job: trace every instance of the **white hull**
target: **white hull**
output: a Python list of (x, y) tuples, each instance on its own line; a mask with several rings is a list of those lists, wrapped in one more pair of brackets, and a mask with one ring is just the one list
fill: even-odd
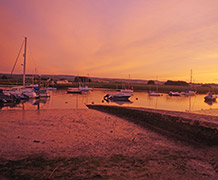
[(169, 94), (169, 96), (179, 96), (182, 95), (178, 92), (172, 92), (172, 90)]
[(92, 88), (90, 88), (87, 86), (79, 86), (78, 90), (79, 88), (79, 90), (84, 92), (88, 92), (92, 90)]

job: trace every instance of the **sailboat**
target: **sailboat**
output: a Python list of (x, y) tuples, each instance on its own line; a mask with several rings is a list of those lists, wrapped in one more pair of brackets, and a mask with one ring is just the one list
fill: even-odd
[(190, 96), (195, 96), (196, 95), (196, 91), (191, 90), (192, 88), (192, 70), (191, 68), (190, 76), (190, 80), (191, 88), (189, 89), (187, 89), (183, 92), (181, 92), (181, 95)]
[[(158, 92), (158, 85), (156, 81), (156, 91), (153, 91), (149, 90), (148, 93), (149, 96), (162, 96), (162, 94)], [(151, 88), (151, 87), (150, 86), (150, 88)]]
[(8, 91), (7, 92), (7, 93), (15, 96), (16, 97), (21, 99), (26, 98), (38, 98), (38, 96), (36, 92), (35, 92), (33, 88), (27, 88), (26, 85), (26, 57), (27, 41), (27, 37), (25, 37), (24, 40), (24, 42), (21, 47), (19, 53), (12, 70), (11, 75), (12, 75), (14, 69), (18, 59), (20, 53), (22, 49), (24, 43), (24, 52), (23, 57), (24, 55), (23, 71), (23, 86), (18, 86), (12, 87), (12, 89)]

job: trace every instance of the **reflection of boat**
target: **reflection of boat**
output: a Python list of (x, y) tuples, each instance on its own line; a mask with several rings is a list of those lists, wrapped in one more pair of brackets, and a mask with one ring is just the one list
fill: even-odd
[(148, 94), (150, 96), (161, 96), (162, 94), (157, 92), (151, 91), (149, 91)]
[(177, 92), (170, 91), (169, 94), (169, 96), (180, 96), (180, 94), (181, 93)]
[(78, 88), (68, 88), (67, 91), (67, 93), (77, 93), (81, 94), (82, 92), (83, 91)]
[(216, 101), (217, 96), (214, 96), (211, 92), (209, 93), (208, 94), (208, 95), (204, 97), (205, 101)]
[(212, 104), (217, 103), (215, 99), (215, 101), (207, 101), (205, 100), (204, 102), (209, 105), (214, 105)]
[(187, 89), (186, 91), (182, 92), (181, 91), (181, 95), (190, 96), (195, 96), (196, 95), (196, 91), (191, 90)]
[(8, 102), (4, 103), (0, 103), (0, 109), (5, 108), (3, 107), (8, 107), (13, 108), (17, 106), (17, 103), (11, 102)]
[(105, 100), (110, 100), (108, 99), (113, 100), (118, 100), (123, 101), (127, 100), (132, 96), (134, 95), (131, 93), (126, 93), (118, 92), (114, 94), (108, 94), (105, 96), (104, 97)]

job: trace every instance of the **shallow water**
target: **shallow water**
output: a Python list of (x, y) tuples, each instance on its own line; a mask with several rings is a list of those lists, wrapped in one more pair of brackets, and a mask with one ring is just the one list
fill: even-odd
[(13, 109), (20, 110), (27, 109), (25, 110), (34, 109), (87, 109), (86, 105), (87, 103), (115, 105), (125, 106), (142, 107), (158, 109), (192, 112), (204, 113), (209, 111), (212, 112), (213, 110), (213, 115), (218, 115), (218, 105), (216, 102), (211, 104), (204, 102), (204, 94), (188, 97), (184, 96), (178, 97), (171, 97), (167, 94), (163, 94), (163, 96), (158, 97), (154, 97), (150, 96), (145, 92), (134, 92), (134, 96), (130, 97), (130, 101), (123, 101), (109, 102), (103, 101), (103, 97), (108, 93), (112, 94), (116, 92), (116, 91), (99, 90), (95, 90), (88, 93), (78, 94), (67, 94), (65, 90), (59, 90), (51, 92), (51, 98), (46, 98), (38, 100), (33, 99), (25, 102), (21, 102), (20, 104), (12, 105), (10, 104), (1, 108), (1, 110), (8, 110)]

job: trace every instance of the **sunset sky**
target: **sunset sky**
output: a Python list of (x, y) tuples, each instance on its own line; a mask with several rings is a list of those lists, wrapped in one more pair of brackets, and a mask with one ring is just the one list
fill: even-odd
[[(10, 73), (23, 40), (25, 36), (28, 37), (27, 72), (32, 74), (36, 68), (38, 74), (53, 74), (88, 75), (92, 77), (123, 78), (128, 79), (129, 75), (134, 79), (182, 80), (189, 81), (190, 77), (190, 70), (193, 69), (193, 78), (194, 82), (211, 82), (218, 83), (218, 0), (0, 0), (0, 73)], [(14, 73), (22, 73), (22, 58), (21, 56)]]

